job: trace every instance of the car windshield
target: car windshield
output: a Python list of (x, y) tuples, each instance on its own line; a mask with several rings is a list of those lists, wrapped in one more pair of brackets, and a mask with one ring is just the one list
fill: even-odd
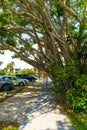
[(9, 77), (9, 79), (13, 80), (17, 80), (17, 78), (15, 77)]

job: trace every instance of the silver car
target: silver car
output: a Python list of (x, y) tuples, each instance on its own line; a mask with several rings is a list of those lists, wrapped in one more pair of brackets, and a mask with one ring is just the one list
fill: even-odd
[(5, 75), (1, 77), (3, 78), (2, 79), (6, 81), (12, 81), (15, 87), (16, 86), (24, 86), (25, 84), (24, 80), (20, 79), (19, 78), (18, 80), (16, 76), (11, 76)]
[(14, 89), (14, 85), (13, 85), (12, 81), (6, 81), (0, 78), (0, 90), (7, 91)]

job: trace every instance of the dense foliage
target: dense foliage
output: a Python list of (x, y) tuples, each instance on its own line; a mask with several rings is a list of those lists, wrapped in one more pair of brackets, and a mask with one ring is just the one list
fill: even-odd
[(79, 110), (79, 112), (83, 110), (86, 112), (87, 112), (87, 75), (82, 75), (82, 77), (81, 75), (79, 79), (78, 77), (78, 80), (76, 82), (75, 88), (73, 88), (69, 89), (66, 95), (66, 97), (68, 101), (70, 108), (74, 109), (73, 110), (78, 112)]

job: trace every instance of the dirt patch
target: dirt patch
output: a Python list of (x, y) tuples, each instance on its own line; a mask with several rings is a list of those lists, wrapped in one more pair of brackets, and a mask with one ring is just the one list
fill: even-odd
[(56, 102), (57, 104), (60, 108), (65, 110), (67, 107), (65, 95), (66, 94), (62, 95), (64, 94), (59, 94), (57, 99)]

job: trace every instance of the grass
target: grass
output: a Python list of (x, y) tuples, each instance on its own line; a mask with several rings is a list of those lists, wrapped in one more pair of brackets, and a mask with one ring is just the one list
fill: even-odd
[(15, 121), (1, 121), (0, 124), (0, 130), (18, 130), (19, 124), (21, 124)]
[(87, 114), (84, 112), (77, 113), (71, 112), (73, 113), (67, 112), (67, 114), (71, 121), (75, 129), (76, 130), (87, 130)]

